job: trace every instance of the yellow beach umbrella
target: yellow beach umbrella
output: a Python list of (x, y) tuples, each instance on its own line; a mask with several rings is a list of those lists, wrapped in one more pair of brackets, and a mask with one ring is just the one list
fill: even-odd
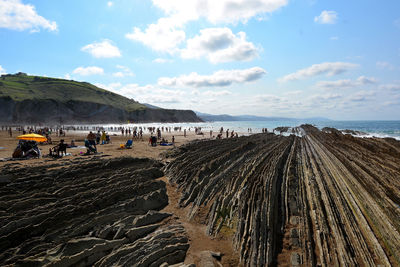
[(47, 138), (41, 135), (32, 133), (33, 134), (27, 134), (18, 136), (17, 139), (22, 140), (28, 140), (32, 141), (43, 142), (47, 141)]

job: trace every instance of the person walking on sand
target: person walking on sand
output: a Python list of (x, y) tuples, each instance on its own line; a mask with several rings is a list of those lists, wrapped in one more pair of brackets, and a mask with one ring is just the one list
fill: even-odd
[(184, 129), (184, 136), (186, 139), (186, 129)]
[(11, 138), (12, 136), (12, 130), (10, 126), (9, 128), (9, 134)]

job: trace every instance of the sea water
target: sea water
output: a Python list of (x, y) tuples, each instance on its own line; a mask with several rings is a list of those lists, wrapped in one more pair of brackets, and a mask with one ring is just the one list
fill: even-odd
[(310, 124), (320, 129), (324, 127), (331, 127), (340, 130), (351, 130), (363, 132), (366, 134), (362, 137), (392, 137), (400, 140), (400, 121), (350, 121), (318, 120), (301, 120), (291, 119), (289, 120), (279, 120), (257, 121), (221, 121), (211, 122), (189, 123), (139, 123), (117, 124), (90, 125), (91, 127), (104, 127), (106, 130), (112, 127), (116, 130), (118, 128), (125, 128), (141, 127), (146, 129), (149, 127), (171, 127), (172, 129), (175, 127), (181, 127), (182, 132), (184, 129), (193, 131), (195, 127), (201, 127), (202, 132), (207, 136), (211, 130), (214, 136), (222, 127), (224, 132), (229, 129), (244, 135), (255, 133), (260, 133), (264, 127), (270, 132), (272, 132), (274, 128), (283, 126), (294, 127), (303, 124)]

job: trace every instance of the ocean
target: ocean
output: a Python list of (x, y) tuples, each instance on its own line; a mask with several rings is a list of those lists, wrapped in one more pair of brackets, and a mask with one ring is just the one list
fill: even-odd
[[(366, 133), (363, 137), (392, 137), (400, 141), (400, 121), (357, 121), (311, 120), (293, 120), (279, 120), (257, 121), (224, 121), (193, 123), (142, 123), (114, 124), (96, 125), (104, 127), (106, 129), (118, 127), (128, 128), (139, 127), (162, 127), (182, 127), (182, 129), (189, 129), (193, 130), (196, 127), (201, 127), (202, 131), (207, 135), (212, 129), (214, 135), (222, 126), (224, 130), (228, 129), (242, 134), (261, 133), (263, 128), (267, 128), (271, 133), (275, 127), (285, 126), (294, 127), (306, 123), (311, 124), (321, 129), (324, 127), (332, 127), (341, 130), (346, 130), (344, 129), (359, 131)], [(90, 125), (94, 127), (95, 125)]]

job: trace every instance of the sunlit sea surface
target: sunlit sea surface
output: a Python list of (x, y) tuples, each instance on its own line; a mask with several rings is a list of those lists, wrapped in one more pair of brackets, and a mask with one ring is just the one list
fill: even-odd
[(194, 127), (201, 127), (202, 131), (207, 135), (211, 130), (214, 133), (223, 127), (225, 132), (228, 129), (242, 134), (259, 133), (265, 128), (272, 132), (275, 127), (285, 126), (294, 127), (306, 123), (311, 124), (321, 129), (324, 127), (332, 127), (341, 130), (349, 129), (366, 133), (363, 137), (393, 137), (400, 140), (400, 121), (337, 121), (329, 120), (325, 121), (317, 120), (269, 120), (267, 121), (227, 121), (213, 122), (191, 123), (138, 123), (116, 124), (92, 125), (87, 125), (91, 128), (96, 127), (103, 127), (108, 131), (111, 127), (115, 130), (121, 127), (125, 128), (142, 127), (146, 128), (151, 127), (181, 127), (182, 131), (185, 129), (193, 131)]

